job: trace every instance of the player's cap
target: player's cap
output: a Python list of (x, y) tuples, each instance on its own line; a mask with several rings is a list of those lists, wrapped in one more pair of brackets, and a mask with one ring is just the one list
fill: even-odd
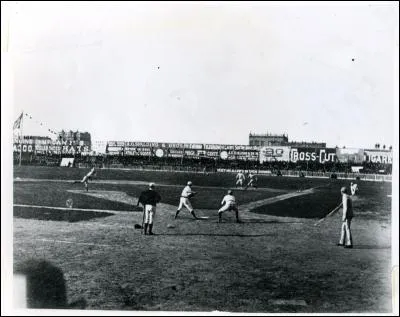
[(154, 188), (155, 186), (155, 184), (154, 183), (150, 183), (149, 186), (149, 188)]
[(187, 183), (188, 186), (191, 186), (192, 184), (191, 180), (190, 182), (189, 180)]
[(347, 193), (347, 188), (346, 187), (342, 187), (341, 189), (341, 193)]
[(232, 190), (227, 190), (229, 191), (226, 193), (231, 194), (234, 192)]

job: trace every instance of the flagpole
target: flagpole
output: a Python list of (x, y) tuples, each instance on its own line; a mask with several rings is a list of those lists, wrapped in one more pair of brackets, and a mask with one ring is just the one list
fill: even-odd
[(22, 110), (22, 115), (20, 125), (21, 123), (20, 128), (20, 155), (19, 166), (21, 166), (22, 156), (22, 151), (23, 143), (22, 145), (23, 139), (23, 112)]

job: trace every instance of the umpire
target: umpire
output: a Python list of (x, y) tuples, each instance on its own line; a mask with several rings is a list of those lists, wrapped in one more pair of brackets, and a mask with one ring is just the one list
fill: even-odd
[(147, 229), (149, 229), (148, 235), (153, 235), (154, 233), (152, 232), (153, 226), (153, 221), (156, 211), (156, 204), (160, 202), (161, 201), (161, 197), (158, 192), (154, 191), (155, 186), (153, 182), (149, 184), (149, 189), (142, 192), (138, 200), (137, 205), (138, 207), (140, 203), (143, 205), (144, 209), (144, 232), (146, 236), (147, 234)]

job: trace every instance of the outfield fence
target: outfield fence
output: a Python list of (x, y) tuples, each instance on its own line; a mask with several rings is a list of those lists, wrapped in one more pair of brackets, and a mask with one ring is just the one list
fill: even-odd
[[(344, 173), (322, 172), (305, 171), (287, 170), (281, 170), (282, 176), (291, 177), (300, 177), (302, 173), (304, 177), (313, 178), (332, 178), (332, 175), (336, 175), (336, 179), (362, 180), (364, 181), (387, 182), (392, 182), (392, 175), (369, 174), (357, 173)], [(217, 172), (226, 173), (237, 173), (244, 170), (242, 169), (224, 169), (220, 168), (216, 169), (206, 169), (188, 166), (170, 166), (150, 165), (130, 167), (123, 166), (122, 164), (105, 164), (97, 166), (100, 168), (111, 169), (132, 170), (151, 171), (180, 172), (203, 173), (213, 173)], [(254, 169), (252, 170), (246, 170), (246, 172), (250, 172), (254, 174), (263, 175), (277, 175), (270, 170), (258, 170)], [(91, 164), (79, 163), (79, 168), (88, 168), (92, 166)]]
[[(392, 182), (392, 175), (367, 174), (357, 173), (343, 173), (321, 172), (304, 171), (286, 170), (281, 171), (282, 176), (293, 177), (300, 177), (303, 173), (304, 177), (315, 178), (332, 178), (332, 175), (335, 174), (337, 179), (363, 180), (367, 181), (388, 182)], [(252, 173), (264, 175), (276, 175), (270, 170), (250, 170)], [(227, 172), (236, 173), (240, 171), (237, 169), (218, 169), (217, 172)]]

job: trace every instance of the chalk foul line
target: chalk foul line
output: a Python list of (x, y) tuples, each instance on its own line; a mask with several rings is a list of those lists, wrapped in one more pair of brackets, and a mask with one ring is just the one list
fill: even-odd
[(30, 208), (50, 209), (54, 210), (58, 210), (81, 211), (89, 211), (107, 213), (119, 213), (121, 214), (130, 213), (130, 214), (134, 211), (122, 211), (112, 210), (96, 209), (76, 208), (59, 207), (51, 206), (30, 205), (22, 204), (14, 204), (15, 207)]

